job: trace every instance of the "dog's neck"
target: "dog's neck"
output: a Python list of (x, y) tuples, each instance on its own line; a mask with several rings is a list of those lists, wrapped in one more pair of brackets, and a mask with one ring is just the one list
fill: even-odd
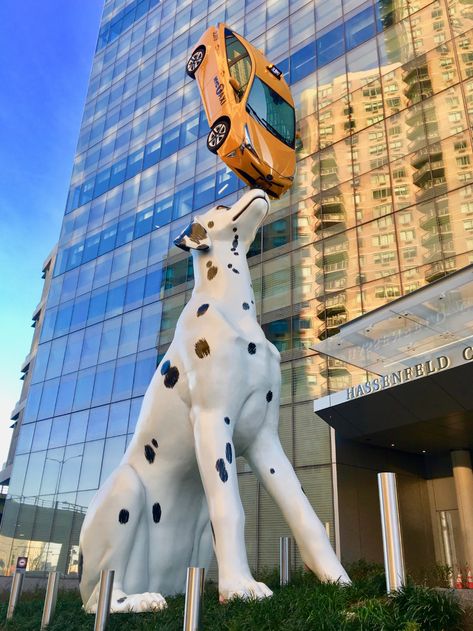
[[(193, 295), (206, 302), (212, 301), (221, 303), (223, 307), (227, 306), (231, 308), (236, 307), (241, 314), (241, 304), (245, 302), (254, 307), (254, 295), (252, 287), (250, 273), (243, 244), (231, 251), (231, 244), (215, 242), (209, 251), (201, 251), (193, 253), (194, 274), (195, 282)], [(247, 310), (248, 315), (255, 312), (254, 308)]]

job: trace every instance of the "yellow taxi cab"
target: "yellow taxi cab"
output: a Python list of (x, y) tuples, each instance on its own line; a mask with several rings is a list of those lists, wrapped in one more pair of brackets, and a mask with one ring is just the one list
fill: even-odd
[(278, 198), (286, 192), (293, 183), (295, 168), (295, 117), (294, 104), (289, 87), (279, 69), (247, 41), (224, 24), (220, 24), (216, 27), (210, 27), (203, 35), (187, 63), (186, 71), (189, 76), (197, 80), (210, 129), (207, 139), (207, 148), (219, 156), (240, 178), (252, 187), (263, 188), (271, 197)]

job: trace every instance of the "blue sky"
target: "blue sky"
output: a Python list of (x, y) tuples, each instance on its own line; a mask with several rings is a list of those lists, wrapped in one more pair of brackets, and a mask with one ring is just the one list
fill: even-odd
[(6, 458), (11, 434), (9, 416), (21, 392), (20, 367), (29, 350), (32, 336), (31, 316), (41, 296), (42, 284), (41, 274), (42, 264), (58, 237), (65, 204), (103, 4), (102, 0), (3, 0), (0, 5), (0, 265), (3, 272), (0, 287), (0, 467)]

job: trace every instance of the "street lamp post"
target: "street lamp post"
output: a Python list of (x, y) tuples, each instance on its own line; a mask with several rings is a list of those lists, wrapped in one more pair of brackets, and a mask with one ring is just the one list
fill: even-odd
[(64, 464), (69, 461), (77, 458), (81, 457), (81, 453), (67, 458), (60, 460), (56, 458), (52, 458), (47, 456), (46, 459), (52, 461), (59, 463), (59, 470), (56, 482), (56, 485), (53, 497), (53, 504), (57, 509), (59, 487), (63, 469)]

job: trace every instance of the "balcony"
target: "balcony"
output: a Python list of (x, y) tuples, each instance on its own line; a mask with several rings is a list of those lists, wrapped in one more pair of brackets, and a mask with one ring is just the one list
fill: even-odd
[[(446, 208), (431, 208), (425, 211), (423, 217), (420, 221), (420, 225), (422, 229), (427, 230), (438, 224), (442, 224), (448, 221), (450, 217), (449, 211), (448, 207)], [(422, 212), (423, 207), (419, 208)]]
[(423, 188), (425, 183), (436, 178), (440, 178), (445, 176), (445, 168), (443, 160), (437, 160), (437, 161), (425, 163), (417, 172), (413, 174), (413, 178), (414, 184), (420, 188)]
[(406, 70), (402, 77), (403, 82), (410, 85), (413, 82), (417, 81), (419, 77), (428, 77), (428, 68), (426, 62), (425, 56), (416, 58), (409, 63), (405, 65)]
[(350, 374), (346, 366), (345, 362), (338, 359), (329, 357), (326, 363), (320, 371), (321, 376), (325, 378), (332, 376), (332, 377), (339, 376), (341, 377), (345, 375)]
[(429, 146), (430, 147), (424, 147), (418, 150), (413, 156), (411, 160), (411, 164), (414, 168), (418, 169), (424, 165), (427, 161), (433, 162), (442, 159), (442, 151)]
[[(426, 149), (426, 143), (428, 142), (432, 144), (440, 142), (438, 131), (433, 131), (426, 134), (419, 134), (416, 139), (408, 143), (408, 149), (410, 153), (417, 152), (421, 150)], [(424, 129), (423, 128), (418, 129)]]
[(338, 333), (340, 329), (338, 328), (347, 322), (348, 317), (346, 312), (340, 314), (332, 316), (327, 317), (324, 323), (319, 326), (318, 331), (318, 338), (322, 340), (327, 338)]
[(326, 282), (330, 282), (332, 280), (339, 280), (346, 277), (346, 272), (348, 268), (348, 261), (344, 260), (337, 263), (328, 264), (324, 265), (323, 269), (315, 276), (315, 280), (318, 285), (322, 285)]
[(334, 273), (345, 271), (348, 269), (348, 261), (345, 257), (344, 259), (337, 262), (325, 263), (323, 267), (323, 273), (327, 276)]
[(428, 76), (417, 76), (417, 78), (412, 80), (407, 86), (404, 91), (405, 96), (411, 101), (420, 99), (421, 98), (425, 98), (433, 94), (431, 81)]
[(431, 263), (436, 263), (440, 259), (444, 257), (450, 258), (455, 256), (456, 253), (454, 247), (453, 241), (448, 240), (437, 239), (432, 242), (427, 251), (423, 257), (424, 264)]
[(441, 225), (436, 229), (422, 236), (421, 240), (422, 246), (429, 249), (432, 244), (440, 242), (442, 237), (439, 235), (449, 235), (451, 239), (452, 230), (449, 222), (445, 224)]
[(346, 221), (346, 214), (343, 202), (339, 201), (325, 201), (320, 204), (317, 204), (315, 208), (315, 213), (318, 217), (321, 223), (322, 227), (329, 227), (336, 224), (341, 223)]
[(347, 248), (348, 244), (345, 238), (344, 240), (338, 243), (332, 243), (330, 246), (320, 247), (320, 253), (315, 260), (316, 265), (320, 268), (326, 269), (328, 265), (341, 262), (347, 260)]
[(432, 264), (426, 268), (425, 275), (425, 280), (430, 283), (435, 281), (457, 270), (455, 263), (452, 259), (451, 261), (438, 261)]
[(346, 304), (346, 294), (343, 292), (329, 297), (323, 302), (318, 305), (316, 309), (316, 315), (320, 320), (324, 320), (331, 316), (338, 315), (342, 313), (347, 313)]
[(424, 120), (424, 111), (420, 102), (416, 104), (409, 107), (406, 113), (406, 124), (410, 127), (415, 127), (423, 124)]
[(447, 193), (448, 187), (445, 181), (438, 182), (430, 180), (431, 181), (427, 181), (428, 186), (425, 186), (416, 193), (416, 199), (417, 203), (421, 203), (430, 199), (434, 197), (438, 197)]

